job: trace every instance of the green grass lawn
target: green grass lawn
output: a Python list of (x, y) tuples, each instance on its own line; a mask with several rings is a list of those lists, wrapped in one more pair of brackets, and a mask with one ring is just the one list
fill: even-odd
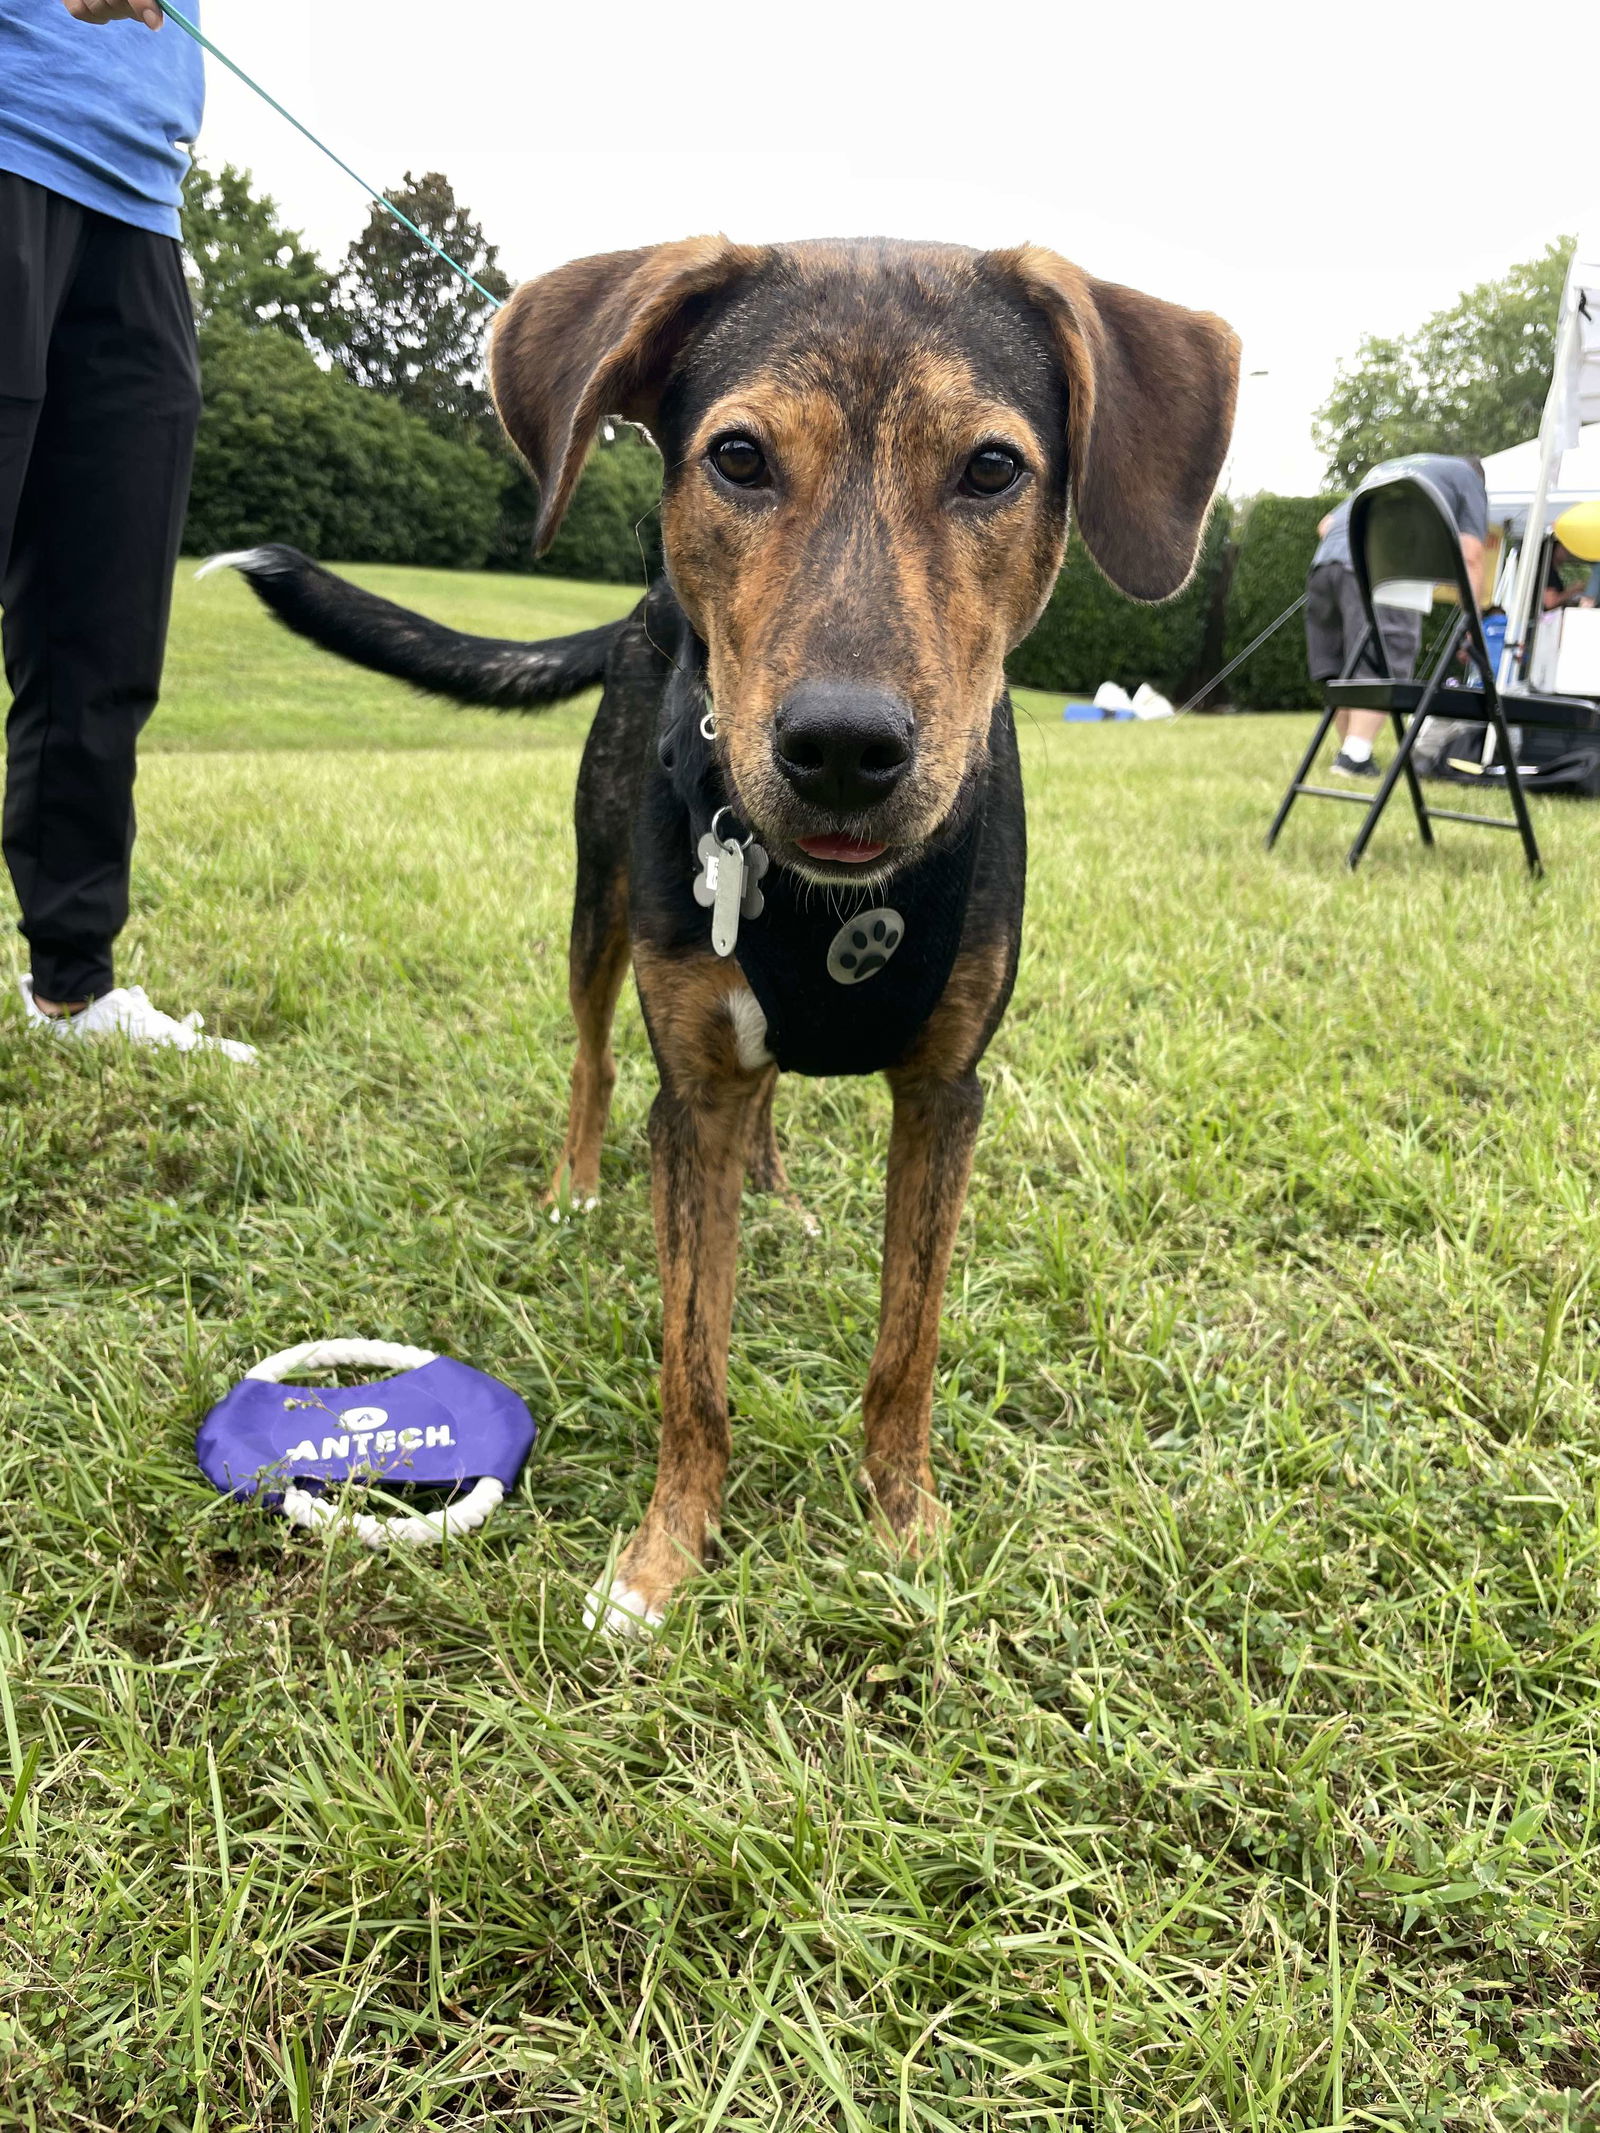
[[(232, 578), (180, 585), (169, 697), (150, 733), (126, 979), (264, 1047), (261, 1068), (45, 1044), (0, 1013), (0, 1521), (0, 2127), (99, 2129), (506, 2127), (639, 2133), (1088, 2128), (1593, 2128), (1600, 2125), (1600, 1896), (1597, 952), (1600, 808), (1540, 804), (1550, 879), (1530, 889), (1510, 841), (1456, 830), (1424, 858), (1396, 810), (1359, 878), (1341, 872), (1345, 814), (1307, 806), (1272, 860), (1259, 837), (1305, 726), (1294, 718), (1081, 728), (1036, 698), (1023, 722), (1034, 876), (1018, 995), (986, 1066), (991, 1103), (947, 1309), (935, 1438), (954, 1524), (942, 1559), (910, 1571), (878, 1552), (851, 1483), (875, 1306), (886, 1097), (879, 1084), (786, 1083), (779, 1127), (820, 1242), (780, 1206), (748, 1200), (731, 1380), (738, 1414), (723, 1558), (648, 1647), (613, 1649), (583, 1632), (580, 1601), (651, 1485), (658, 1307), (645, 1176), (649, 1055), (630, 1000), (601, 1210), (555, 1229), (538, 1206), (564, 1123), (568, 824), (583, 709), (522, 722), (432, 708), (291, 643)], [(515, 1383), (542, 1425), (522, 1487), (482, 1535), (440, 1557), (372, 1557), (215, 1498), (191, 1456), (202, 1412), (265, 1349), (339, 1330), (445, 1347)], [(480, 628), (534, 635), (621, 610), (622, 591), (365, 569), (362, 580)]]

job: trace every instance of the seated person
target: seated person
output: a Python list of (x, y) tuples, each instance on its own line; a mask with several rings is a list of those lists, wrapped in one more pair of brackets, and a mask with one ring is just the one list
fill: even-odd
[[(1574, 608), (1593, 608), (1600, 597), (1600, 564), (1586, 565), (1563, 546), (1560, 541), (1553, 541), (1546, 580), (1540, 604), (1545, 612)], [(1584, 573), (1580, 576), (1568, 577), (1575, 565)]]

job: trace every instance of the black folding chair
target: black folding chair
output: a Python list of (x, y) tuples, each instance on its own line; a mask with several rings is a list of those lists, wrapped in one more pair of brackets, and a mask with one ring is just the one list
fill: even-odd
[[(1350, 520), (1351, 557), (1366, 619), (1367, 631), (1341, 678), (1325, 684), (1325, 712), (1273, 819), (1265, 844), (1272, 848), (1297, 798), (1304, 796), (1360, 805), (1367, 812), (1345, 862), (1356, 869), (1397, 784), (1404, 776), (1422, 842), (1432, 846), (1434, 821), (1460, 822), (1519, 833), (1530, 873), (1543, 870), (1493, 664), (1485, 643), (1475, 593), (1450, 507), (1432, 484), (1416, 473), (1398, 472), (1371, 479), (1352, 498)], [(1428, 806), (1411, 760), (1417, 741), (1431, 714), (1482, 720), (1491, 728), (1512, 803), (1514, 819)], [(1375, 613), (1375, 593), (1399, 579), (1454, 586), (1459, 604), (1422, 679), (1392, 678)], [(1307, 783), (1333, 721), (1341, 708), (1388, 712), (1397, 744), (1394, 756), (1372, 794)], [(1464, 642), (1481, 679), (1478, 687), (1442, 689)], [(1545, 699), (1546, 714), (1536, 722), (1584, 724), (1582, 704), (1569, 704), (1561, 711)], [(1531, 699), (1518, 699), (1517, 716), (1525, 721), (1536, 708)], [(1357, 672), (1370, 655), (1379, 672), (1364, 678)]]

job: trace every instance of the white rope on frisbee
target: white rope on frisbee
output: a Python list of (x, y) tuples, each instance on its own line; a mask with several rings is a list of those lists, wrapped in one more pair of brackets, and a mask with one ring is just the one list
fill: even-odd
[[(435, 1513), (383, 1516), (347, 1510), (291, 1482), (285, 1489), (281, 1509), (292, 1524), (312, 1531), (337, 1526), (348, 1529), (370, 1549), (377, 1550), (395, 1541), (425, 1546), (475, 1530), (484, 1523), (504, 1498), (504, 1486), (498, 1478), (488, 1476), (478, 1479), (465, 1497)], [(268, 1356), (246, 1372), (246, 1378), (280, 1384), (298, 1372), (348, 1366), (374, 1366), (396, 1372), (417, 1370), (437, 1359), (435, 1352), (395, 1343), (349, 1338), (309, 1341)]]

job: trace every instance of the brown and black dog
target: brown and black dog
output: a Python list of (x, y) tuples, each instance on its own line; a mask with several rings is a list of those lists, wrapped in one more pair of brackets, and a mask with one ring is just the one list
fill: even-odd
[(879, 1522), (902, 1547), (926, 1542), (940, 1519), (928, 1442), (941, 1305), (983, 1102), (976, 1068), (1007, 1004), (1016, 968), (1026, 859), (1021, 783), (1002, 663), (1037, 620), (1061, 564), (1069, 513), (1106, 576), (1138, 599), (1165, 599), (1187, 581), (1232, 426), (1238, 345), (1223, 322), (1091, 278), (1052, 253), (868, 241), (754, 247), (704, 237), (574, 262), (519, 288), (495, 326), (490, 363), (497, 407), (539, 485), (541, 544), (556, 532), (601, 421), (612, 414), (643, 425), (662, 451), (665, 577), (624, 623), (535, 646), (465, 638), (350, 587), (286, 548), (232, 557), (284, 621), (334, 650), (457, 699), (529, 708), (605, 680), (577, 789), (578, 872), (569, 979), (579, 1042), (557, 1194), (591, 1202), (613, 1081), (610, 1022), (630, 957), (661, 1079), (649, 1126), (663, 1307), (660, 1459), (649, 1511), (589, 1614), (615, 1628), (659, 1621), (674, 1588), (701, 1564), (715, 1531), (730, 1448), (726, 1384), (741, 1185), (784, 1186), (770, 1115), (777, 1072), (885, 1072), (893, 1092), (880, 1332), (864, 1395), (865, 1475)]

